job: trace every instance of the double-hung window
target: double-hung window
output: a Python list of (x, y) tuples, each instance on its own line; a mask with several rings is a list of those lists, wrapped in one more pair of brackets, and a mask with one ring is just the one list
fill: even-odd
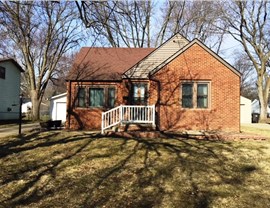
[(79, 87), (78, 90), (78, 95), (77, 93), (78, 101), (77, 106), (80, 107), (86, 107), (85, 97), (86, 95), (86, 88), (82, 87)]
[(181, 99), (181, 103), (183, 108), (191, 108), (204, 109), (209, 108), (209, 82), (203, 82), (197, 81), (199, 82), (186, 82), (182, 83), (181, 88), (181, 94), (182, 92)]
[(104, 88), (90, 88), (89, 91), (89, 106), (92, 107), (103, 107), (104, 105), (104, 98), (105, 100), (104, 93)]
[(202, 83), (197, 83), (197, 108), (208, 108), (208, 84), (204, 83), (200, 84)]
[(101, 85), (103, 86), (96, 86), (82, 87), (78, 87), (77, 102), (77, 107), (96, 107), (101, 108), (99, 107), (111, 108), (115, 107), (116, 91), (115, 87), (111, 86)]
[(108, 88), (108, 93), (107, 100), (108, 106), (109, 108), (113, 108), (115, 105), (115, 88)]
[(182, 84), (182, 107), (187, 108), (193, 108), (193, 83), (186, 83)]

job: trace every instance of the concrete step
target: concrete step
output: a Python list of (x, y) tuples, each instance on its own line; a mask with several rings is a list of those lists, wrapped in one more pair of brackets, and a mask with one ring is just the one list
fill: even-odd
[(131, 131), (154, 131), (156, 130), (155, 127), (152, 126), (152, 124), (121, 124), (118, 128), (118, 132), (122, 132), (122, 131), (126, 132)]

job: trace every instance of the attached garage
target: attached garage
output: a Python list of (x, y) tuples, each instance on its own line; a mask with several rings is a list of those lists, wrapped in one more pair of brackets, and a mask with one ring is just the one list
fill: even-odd
[(65, 122), (66, 120), (66, 107), (67, 93), (62, 93), (64, 94), (61, 94), (51, 97), (50, 102), (50, 116), (51, 120), (62, 120), (60, 121)]

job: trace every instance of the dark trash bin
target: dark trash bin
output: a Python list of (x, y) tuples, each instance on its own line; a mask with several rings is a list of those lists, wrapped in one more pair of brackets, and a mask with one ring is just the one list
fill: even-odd
[(54, 129), (61, 129), (61, 125), (62, 121), (60, 120), (50, 120), (46, 122), (40, 122), (40, 126), (43, 128), (46, 128), (47, 130)]
[(258, 123), (259, 121), (260, 114), (258, 113), (252, 113), (252, 123)]

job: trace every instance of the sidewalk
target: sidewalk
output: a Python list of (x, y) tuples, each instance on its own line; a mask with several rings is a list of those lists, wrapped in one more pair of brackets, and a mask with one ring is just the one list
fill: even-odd
[[(17, 136), (19, 132), (19, 125), (16, 125), (13, 124), (3, 127), (0, 126), (0, 138), (11, 136)], [(31, 130), (38, 129), (40, 128), (40, 124), (38, 123), (31, 123), (29, 124), (22, 124), (21, 128), (21, 132), (22, 134), (26, 132)]]

